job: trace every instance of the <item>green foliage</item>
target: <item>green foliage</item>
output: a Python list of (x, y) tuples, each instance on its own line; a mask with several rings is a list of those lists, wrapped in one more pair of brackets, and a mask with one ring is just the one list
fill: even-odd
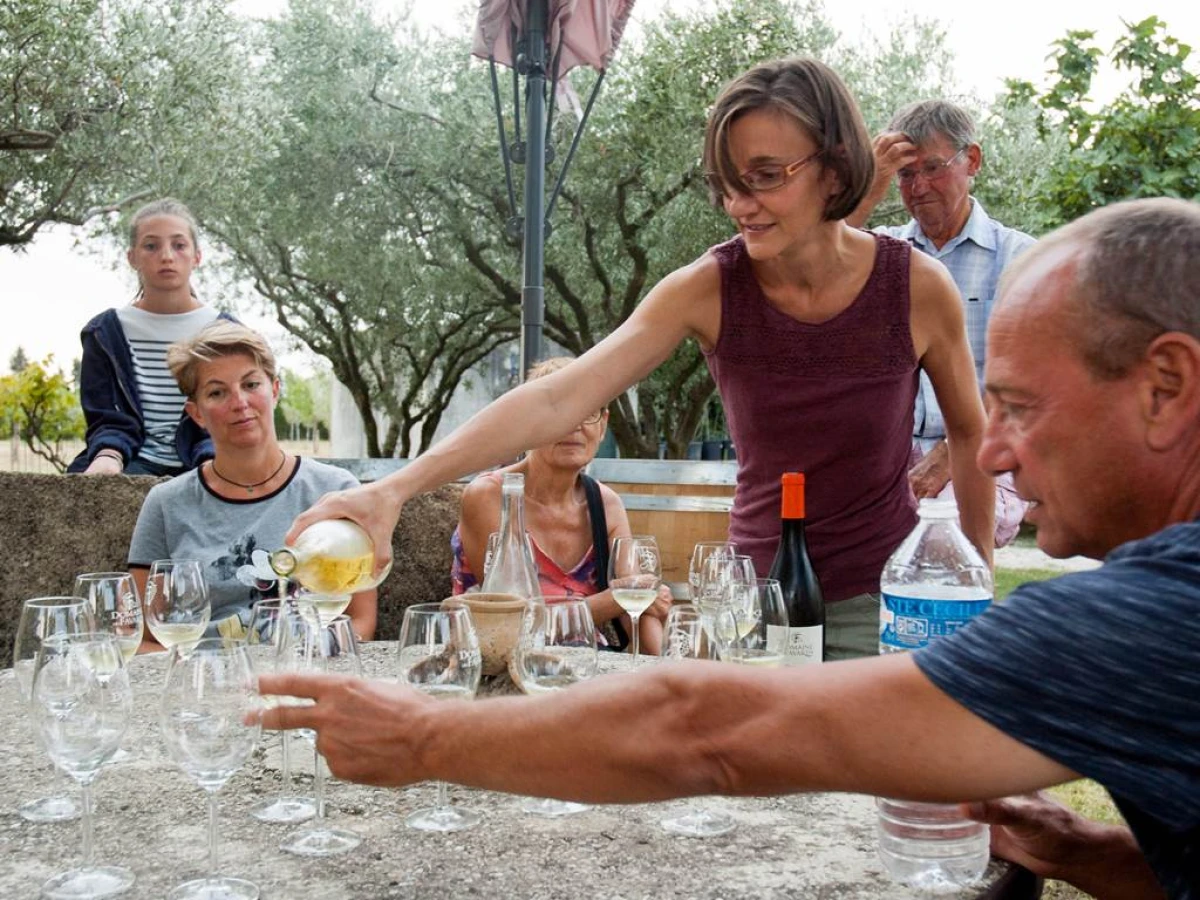
[(281, 385), (279, 407), (282, 411), (286, 421), (290, 424), (301, 424), (315, 429), (323, 425), (327, 431), (329, 425), (330, 407), (331, 376), (328, 371), (321, 371), (307, 378), (284, 368), (279, 374)]
[(1054, 82), (1040, 94), (1027, 82), (1011, 81), (1002, 105), (1014, 109), (1036, 103), (1038, 132), (1049, 141), (1059, 134), (1070, 150), (1059, 158), (1042, 193), (1047, 226), (1068, 222), (1097, 207), (1123, 199), (1160, 196), (1200, 199), (1200, 101), (1197, 70), (1189, 62), (1192, 48), (1168, 34), (1165, 22), (1153, 16), (1128, 26), (1109, 54), (1110, 63), (1130, 79), (1128, 87), (1109, 103), (1094, 111), (1089, 96), (1093, 78), (1105, 55), (1092, 44), (1093, 32), (1073, 31), (1056, 43)]
[(0, 3), (0, 129), (0, 245), (25, 245), (46, 222), (85, 223), (98, 215), (126, 207), (153, 194), (180, 155), (193, 155), (195, 146), (216, 146), (226, 120), (222, 110), (224, 92), (242, 69), (231, 60), (238, 45), (236, 23), (221, 0), (41, 0), (37, 2)]
[(62, 472), (70, 461), (64, 455), (63, 442), (84, 437), (84, 422), (78, 399), (67, 377), (59, 370), (53, 368), (53, 356), (39, 362), (30, 362), (20, 371), (0, 378), (0, 427), (5, 435), (16, 431), (32, 452), (54, 464)]
[[(431, 210), (462, 216), (462, 204), (448, 195), (414, 189), (414, 169), (434, 163), (430, 153), (439, 152), (449, 161), (462, 160), (470, 128), (455, 132), (453, 145), (444, 137), (436, 151), (426, 140), (431, 129), (437, 131), (443, 109), (427, 114), (426, 85), (441, 94), (446, 85), (429, 84), (455, 70), (444, 60), (417, 59), (422, 47), (411, 35), (402, 40), (390, 28), (375, 21), (367, 4), (351, 0), (329, 3), (295, 0), (283, 17), (262, 27), (262, 62), (256, 72), (260, 152), (225, 170), (226, 183), (202, 209), (205, 226), (232, 251), (237, 269), (251, 279), (285, 328), (329, 363), (358, 406), (370, 456), (411, 455), (427, 447), (440, 416), (466, 371), (514, 331), (511, 314), (495, 305), (496, 291), (465, 264), (460, 253), (445, 253)], [(416, 111), (412, 120), (391, 115), (373, 98), (381, 74), (391, 69), (412, 79), (403, 98)], [(458, 99), (446, 93), (442, 102), (453, 107)]]
[(27, 366), (29, 362), (23, 347), (18, 346), (10, 358), (9, 364), (10, 372), (16, 374), (22, 372)]

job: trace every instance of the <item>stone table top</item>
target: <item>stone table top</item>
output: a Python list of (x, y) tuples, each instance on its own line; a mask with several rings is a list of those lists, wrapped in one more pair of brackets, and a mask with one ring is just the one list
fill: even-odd
[[(348, 855), (302, 859), (279, 850), (279, 843), (296, 826), (263, 824), (250, 817), (248, 809), (280, 792), (277, 737), (268, 734), (253, 758), (219, 793), (221, 872), (258, 883), (263, 900), (394, 898), (615, 898), (909, 898), (924, 897), (887, 879), (876, 856), (875, 803), (867, 796), (819, 794), (766, 798), (714, 798), (704, 801), (728, 811), (739, 823), (731, 834), (711, 839), (686, 838), (663, 832), (658, 821), (687, 802), (602, 806), (559, 819), (540, 818), (520, 811), (520, 797), (453, 787), (452, 802), (483, 814), (481, 826), (452, 834), (421, 833), (404, 827), (404, 816), (435, 801), (432, 784), (386, 791), (330, 780), (327, 792), (331, 824), (360, 833), (364, 842)], [(130, 866), (138, 879), (126, 899), (161, 898), (178, 883), (206, 875), (206, 794), (166, 757), (158, 730), (156, 696), (166, 670), (163, 655), (136, 658), (129, 667), (137, 701), (134, 722), (123, 744), (139, 750), (133, 761), (106, 766), (94, 783), (96, 863)], [(20, 803), (55, 792), (78, 795), (78, 787), (51, 772), (48, 756), (34, 739), (10, 669), (0, 676), (0, 899), (36, 897), (42, 881), (79, 863), (80, 823), (32, 824), (18, 817)], [(365, 669), (371, 677), (386, 677), (394, 663), (394, 644), (364, 644)], [(296, 793), (311, 792), (310, 745), (294, 740)], [(1009, 867), (993, 861), (984, 883), (995, 883)], [(588, 778), (588, 760), (579, 760), (580, 778)], [(977, 897), (979, 888), (948, 896)]]

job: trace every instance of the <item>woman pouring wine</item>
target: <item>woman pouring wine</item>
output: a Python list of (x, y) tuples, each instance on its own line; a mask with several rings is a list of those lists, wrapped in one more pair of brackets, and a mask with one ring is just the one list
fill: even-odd
[[(274, 410), (280, 389), (274, 356), (262, 336), (240, 324), (222, 321), (206, 327), (195, 336), (170, 346), (166, 360), (186, 399), (185, 412), (211, 435), (216, 456), (197, 469), (150, 489), (131, 538), (128, 567), (143, 592), (148, 572), (154, 561), (169, 558), (199, 559), (211, 606), (210, 634), (241, 635), (255, 601), (278, 592), (277, 576), (269, 564), (269, 551), (284, 545), (284, 535), (292, 518), (327, 492), (357, 485), (356, 478), (343, 470), (287, 453), (278, 443), (274, 425)], [(360, 639), (372, 638), (376, 620), (376, 591), (372, 589), (353, 594), (346, 610)], [(149, 636), (141, 651), (161, 649)]]
[(951, 464), (963, 529), (989, 560), (992, 546), (994, 491), (991, 479), (974, 465), (985, 423), (958, 293), (944, 266), (900, 241), (860, 231), (845, 222), (873, 181), (874, 159), (865, 124), (852, 96), (835, 73), (817, 60), (800, 58), (761, 63), (726, 86), (710, 111), (703, 152), (712, 198), (728, 216), (735, 235), (659, 281), (617, 329), (564, 369), (511, 390), (403, 469), (368, 486), (331, 495), (295, 522), (295, 532), (324, 518), (351, 518), (373, 535), (380, 564), (404, 502), (420, 492), (557, 438), (564, 422), (578, 422), (653, 371), (687, 338), (698, 342), (720, 394), (737, 453), (738, 474), (728, 537), (765, 572), (780, 540), (779, 487), (783, 471), (806, 472), (809, 546), (827, 603), (826, 648), (829, 659), (877, 652), (880, 573), (889, 555), (916, 524), (915, 501), (907, 480), (914, 400), (920, 368), (928, 373), (945, 417)]

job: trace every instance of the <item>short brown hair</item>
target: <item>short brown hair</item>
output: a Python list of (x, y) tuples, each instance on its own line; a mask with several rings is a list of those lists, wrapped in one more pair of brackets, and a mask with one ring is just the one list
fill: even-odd
[(218, 319), (190, 338), (174, 343), (168, 348), (166, 361), (183, 395), (193, 399), (198, 386), (198, 368), (200, 364), (233, 355), (244, 355), (253, 359), (255, 364), (273, 381), (276, 376), (276, 361), (269, 345), (261, 335), (242, 324), (224, 319)]
[(1200, 341), (1200, 306), (1196, 299), (1196, 285), (1200, 283), (1200, 204), (1171, 197), (1121, 201), (1091, 212), (1041, 239), (1006, 270), (1001, 285), (1001, 303), (1006, 289), (1027, 268), (1057, 248), (1070, 247), (1075, 257), (1075, 280), (1072, 293), (1070, 340), (1093, 376), (1105, 380), (1123, 379), (1141, 359), (1152, 340), (1167, 332), (1180, 332)]
[[(831, 68), (813, 58), (792, 58), (761, 63), (730, 82), (722, 91), (709, 117), (705, 136), (703, 165), (719, 185), (750, 193), (733, 164), (728, 148), (730, 127), (739, 117), (754, 110), (775, 110), (793, 119), (818, 145), (821, 166), (834, 171), (842, 185), (841, 190), (827, 200), (823, 218), (828, 221), (843, 219), (857, 207), (873, 182), (875, 166), (871, 140), (858, 105), (841, 79)], [(713, 190), (713, 203), (720, 206), (722, 199), (719, 191)]]

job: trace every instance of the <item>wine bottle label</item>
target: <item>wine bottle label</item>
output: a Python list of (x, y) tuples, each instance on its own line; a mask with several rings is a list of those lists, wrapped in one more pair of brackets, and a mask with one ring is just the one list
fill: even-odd
[(767, 625), (767, 638), (768, 648), (782, 653), (784, 665), (803, 665), (822, 662), (823, 652), (823, 638), (824, 626), (791, 627), (776, 625)]
[[(951, 634), (988, 608), (992, 602), (991, 595), (976, 589), (915, 585), (906, 590), (883, 591), (881, 597), (880, 622), (880, 652), (894, 652), (918, 649), (939, 638)], [(946, 593), (946, 597), (928, 596), (933, 593)]]

